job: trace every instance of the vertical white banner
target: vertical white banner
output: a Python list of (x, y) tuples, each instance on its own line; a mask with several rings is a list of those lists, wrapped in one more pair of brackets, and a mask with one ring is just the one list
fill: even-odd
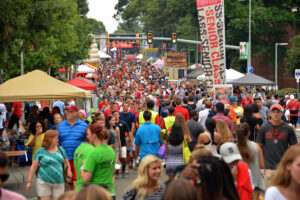
[(214, 85), (225, 84), (226, 55), (225, 48), (225, 35), (224, 12), (223, 0), (196, 0), (197, 6), (199, 27), (202, 44), (203, 63), (206, 77), (205, 83), (208, 91), (213, 92)]

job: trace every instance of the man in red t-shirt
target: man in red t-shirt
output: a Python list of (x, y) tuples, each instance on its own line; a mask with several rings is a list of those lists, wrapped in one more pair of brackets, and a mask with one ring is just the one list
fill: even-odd
[(102, 98), (102, 102), (100, 102), (98, 106), (98, 110), (101, 111), (103, 107), (105, 107), (107, 103), (107, 99), (104, 95)]
[(290, 95), (290, 99), (291, 99), (288, 103), (286, 107), (286, 109), (290, 111), (290, 121), (295, 132), (296, 125), (298, 120), (298, 114), (300, 110), (300, 103), (295, 99), (294, 95)]
[(22, 103), (20, 102), (14, 102), (13, 105), (12, 110), (12, 114), (13, 114), (10, 120), (8, 125), (8, 129), (12, 129), (13, 128), (15, 124), (17, 124), (17, 128), (19, 128), (19, 119), (21, 118), (22, 114)]
[(111, 100), (108, 108), (105, 109), (104, 114), (105, 118), (106, 118), (111, 115), (112, 115), (112, 111), (114, 110), (114, 104), (115, 104), (114, 100)]
[(247, 96), (246, 97), (242, 99), (241, 103), (243, 108), (247, 105), (251, 105), (253, 103), (252, 96), (250, 93), (245, 95)]
[(184, 109), (181, 105), (182, 101), (180, 98), (176, 98), (175, 102), (176, 106), (175, 108), (174, 117), (177, 113), (181, 113), (184, 117), (186, 122), (188, 119), (189, 121), (189, 112), (185, 107)]

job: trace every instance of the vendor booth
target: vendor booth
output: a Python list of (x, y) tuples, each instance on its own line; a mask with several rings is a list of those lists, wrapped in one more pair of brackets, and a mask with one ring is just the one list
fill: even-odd
[(84, 90), (74, 86), (70, 85), (50, 76), (45, 72), (38, 70), (34, 70), (34, 71), (27, 73), (24, 75), (13, 78), (7, 81), (0, 85), (0, 102), (25, 102), (30, 101), (53, 100), (61, 99), (80, 98), (91, 98), (91, 92)]

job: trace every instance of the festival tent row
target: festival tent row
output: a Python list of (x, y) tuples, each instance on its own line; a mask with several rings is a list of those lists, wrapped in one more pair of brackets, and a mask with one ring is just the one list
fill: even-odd
[(102, 59), (108, 59), (112, 57), (107, 54), (101, 51), (99, 51), (98, 54), (101, 60)]
[(275, 85), (275, 83), (271, 81), (259, 76), (254, 74), (255, 73), (250, 73), (238, 79), (233, 80), (227, 83), (239, 86), (258, 86), (262, 85), (273, 86)]
[(97, 69), (97, 68), (93, 66), (88, 64), (89, 63), (85, 63), (80, 65), (79, 65), (77, 69), (77, 72), (80, 73), (95, 73)]
[(30, 101), (53, 100), (61, 99), (80, 98), (91, 98), (91, 92), (79, 88), (68, 84), (54, 78), (50, 76), (45, 72), (38, 70), (34, 70), (34, 71), (27, 73), (24, 75), (13, 78), (7, 81), (0, 85), (0, 102), (25, 102)]
[(143, 58), (143, 54), (139, 54), (136, 58), (139, 60), (142, 60)]
[(97, 90), (97, 89), (96, 85), (90, 83), (78, 78), (75, 78), (67, 82), (69, 84), (85, 90)]
[(157, 67), (158, 68), (162, 68), (164, 64), (164, 60), (159, 59), (150, 65)]
[[(245, 75), (233, 69), (226, 69), (226, 81), (227, 83), (234, 80), (244, 77)], [(198, 80), (205, 80), (205, 73), (197, 77)]]

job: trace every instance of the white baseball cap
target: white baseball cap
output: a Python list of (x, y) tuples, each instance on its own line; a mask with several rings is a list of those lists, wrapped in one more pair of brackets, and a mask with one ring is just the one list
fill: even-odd
[(228, 164), (232, 163), (234, 161), (238, 160), (242, 160), (240, 153), (236, 144), (231, 142), (227, 142), (223, 144), (222, 144), (220, 148), (220, 154), (224, 161)]
[(290, 95), (290, 99), (293, 100), (295, 98), (294, 95)]

